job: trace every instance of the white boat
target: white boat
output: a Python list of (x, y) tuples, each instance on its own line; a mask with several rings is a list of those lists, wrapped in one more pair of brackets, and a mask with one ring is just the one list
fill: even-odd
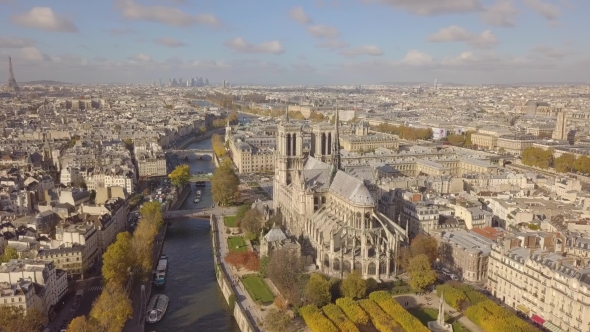
[(145, 320), (149, 323), (155, 323), (160, 321), (163, 317), (167, 309), (169, 301), (169, 297), (163, 294), (155, 294), (150, 300), (147, 307), (147, 311)]
[(195, 203), (199, 203), (200, 202), (200, 198), (195, 198), (193, 202)]
[(155, 272), (153, 283), (158, 287), (162, 287), (165, 285), (168, 266), (168, 260), (166, 255), (162, 254), (158, 262), (157, 268)]
[(197, 190), (196, 194), (199, 195), (201, 195), (201, 190)]

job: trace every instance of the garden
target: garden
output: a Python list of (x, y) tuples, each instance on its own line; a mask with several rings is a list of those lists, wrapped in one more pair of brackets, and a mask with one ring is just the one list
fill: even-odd
[(247, 246), (244, 238), (240, 236), (235, 236), (233, 237), (229, 237), (227, 241), (228, 243), (228, 247), (230, 251), (241, 252), (247, 250)]
[(224, 219), (224, 223), (226, 227), (236, 227), (237, 220), (236, 216), (225, 216)]
[(253, 301), (257, 303), (272, 303), (274, 299), (274, 295), (273, 294), (265, 282), (261, 277), (256, 274), (250, 274), (242, 277), (242, 281), (245, 287)]

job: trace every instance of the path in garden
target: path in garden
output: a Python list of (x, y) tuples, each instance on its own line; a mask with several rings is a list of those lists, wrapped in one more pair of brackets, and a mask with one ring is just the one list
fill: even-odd
[[(405, 309), (409, 309), (423, 307), (438, 310), (438, 306), (440, 302), (439, 298), (435, 293), (431, 293), (427, 295), (416, 295), (411, 293), (409, 294), (405, 294), (394, 296), (394, 297)], [(445, 304), (445, 312), (451, 317), (460, 323), (472, 332), (483, 332), (481, 328), (476, 325), (459, 311), (456, 310)], [(430, 300), (425, 299), (428, 297)]]
[[(242, 269), (239, 271), (224, 261), (224, 258), (229, 251), (227, 240), (228, 236), (225, 225), (223, 215), (216, 217), (217, 225), (220, 236), (220, 259), (228, 272), (232, 286), (237, 294), (237, 300), (241, 300), (240, 302), (241, 306), (247, 310), (250, 315), (257, 323), (259, 330), (263, 332), (263, 329), (258, 322), (263, 322), (266, 315), (266, 311), (272, 307), (274, 307), (274, 304), (270, 305), (262, 305), (260, 309), (259, 309), (257, 305), (251, 298), (244, 286), (240, 278), (244, 275), (249, 274), (253, 272)], [(265, 310), (260, 310), (263, 306)], [(230, 215), (228, 212), (226, 215)], [(235, 236), (232, 233), (231, 236)]]

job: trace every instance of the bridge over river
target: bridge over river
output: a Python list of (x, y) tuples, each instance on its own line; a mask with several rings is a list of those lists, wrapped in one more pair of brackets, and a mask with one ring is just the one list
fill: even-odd
[(194, 156), (198, 158), (196, 159), (201, 159), (205, 156), (212, 158), (214, 153), (213, 150), (205, 149), (186, 149), (180, 150), (172, 149), (163, 150), (166, 152), (164, 153), (170, 153), (182, 158)]
[(197, 209), (177, 210), (167, 211), (163, 214), (164, 220), (168, 222), (172, 222), (178, 219), (185, 218), (200, 218), (209, 220), (211, 215), (215, 210), (208, 208), (201, 208)]

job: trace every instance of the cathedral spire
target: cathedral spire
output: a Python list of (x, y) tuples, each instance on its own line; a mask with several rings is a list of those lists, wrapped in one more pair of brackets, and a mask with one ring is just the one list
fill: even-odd
[(289, 123), (289, 116), (288, 111), (288, 107), (287, 105), (286, 112), (286, 123)]

